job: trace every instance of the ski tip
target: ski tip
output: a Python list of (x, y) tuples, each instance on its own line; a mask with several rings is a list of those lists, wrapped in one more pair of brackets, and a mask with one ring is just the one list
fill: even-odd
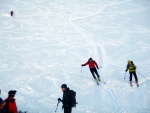
[(106, 84), (106, 82), (102, 82), (105, 84)]

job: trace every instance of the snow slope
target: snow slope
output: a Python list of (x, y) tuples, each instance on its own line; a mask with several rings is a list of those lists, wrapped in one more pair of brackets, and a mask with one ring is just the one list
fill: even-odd
[[(60, 88), (61, 84), (66, 83), (69, 87), (77, 92), (77, 99), (78, 103), (77, 108), (73, 109), (73, 113), (150, 113), (150, 109), (149, 105), (150, 101), (150, 82), (145, 80), (141, 75), (137, 73), (139, 80), (140, 88), (136, 89), (135, 83), (132, 89), (128, 83), (129, 73), (126, 74), (126, 79), (124, 79), (127, 60), (133, 60), (137, 67), (137, 71), (150, 80), (149, 72), (150, 74), (150, 18), (150, 0), (12, 0), (0, 0), (0, 79), (0, 88), (2, 92), (1, 96), (4, 100), (7, 96), (7, 92), (11, 89), (16, 89), (17, 91), (16, 99), (19, 110), (28, 111), (28, 113), (54, 113), (57, 103), (57, 98), (62, 97), (62, 92)], [(99, 70), (102, 80), (106, 81), (106, 85), (102, 83), (98, 87), (92, 77), (88, 68), (86, 67), (81, 68), (81, 64), (86, 62), (90, 56), (99, 63), (99, 67), (103, 67)], [(15, 13), (14, 18), (10, 17), (9, 13), (12, 9)], [(63, 113), (60, 103), (57, 113)]]

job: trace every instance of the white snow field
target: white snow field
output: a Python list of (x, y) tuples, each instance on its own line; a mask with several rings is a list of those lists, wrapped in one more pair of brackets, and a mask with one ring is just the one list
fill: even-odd
[[(65, 82), (69, 87), (77, 92), (77, 107), (73, 109), (72, 113), (150, 113), (150, 33), (150, 0), (0, 0), (0, 88), (2, 92), (1, 96), (4, 100), (7, 96), (8, 91), (12, 89), (17, 90), (16, 99), (18, 110), (27, 111), (30, 113), (54, 113), (57, 105), (57, 99), (63, 95), (60, 86)], [(99, 71), (101, 78), (106, 84), (101, 83), (97, 86), (89, 70), (88, 66), (81, 68), (81, 64), (85, 63), (91, 56), (98, 64), (100, 68)], [(129, 73), (126, 74), (126, 79), (124, 79), (126, 66), (128, 60), (133, 60), (137, 67), (137, 74), (140, 86), (138, 89), (134, 83), (132, 88), (129, 85)], [(62, 108), (62, 104), (58, 105), (57, 113), (63, 113)], [(9, 14), (12, 9), (14, 12), (14, 18)]]

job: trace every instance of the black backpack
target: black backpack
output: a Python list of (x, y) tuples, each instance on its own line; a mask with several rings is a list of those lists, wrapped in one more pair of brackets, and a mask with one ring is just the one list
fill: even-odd
[(76, 107), (77, 102), (76, 101), (76, 92), (72, 90), (69, 91), (70, 95), (70, 103), (71, 107)]
[(0, 106), (2, 104), (3, 100), (4, 99), (0, 98)]
[(134, 61), (131, 61), (131, 65), (135, 68), (133, 69), (136, 69), (136, 67), (134, 63), (132, 62)]
[(0, 109), (0, 113), (7, 113), (8, 109), (8, 106), (9, 102), (6, 98), (1, 104), (2, 106), (5, 102), (6, 103), (5, 106), (4, 106)]

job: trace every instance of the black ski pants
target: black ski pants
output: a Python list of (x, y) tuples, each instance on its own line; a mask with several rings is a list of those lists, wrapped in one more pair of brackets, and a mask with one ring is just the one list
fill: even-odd
[(134, 75), (135, 81), (138, 82), (138, 78), (137, 77), (136, 72), (129, 72), (130, 76), (130, 82), (132, 82), (132, 75)]
[(90, 70), (95, 80), (96, 78), (95, 73), (99, 79), (99, 75), (96, 68), (90, 68)]
[(64, 107), (64, 113), (71, 113), (72, 111), (72, 107)]

